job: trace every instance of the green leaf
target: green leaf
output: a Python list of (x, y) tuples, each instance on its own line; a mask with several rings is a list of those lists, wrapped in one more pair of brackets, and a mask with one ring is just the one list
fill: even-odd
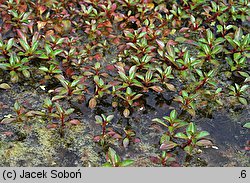
[(42, 66), (38, 69), (45, 72), (48, 72), (49, 70), (49, 69), (43, 66)]
[(201, 77), (204, 77), (203, 73), (200, 69), (196, 69), (196, 73)]
[(244, 92), (248, 87), (249, 89), (249, 85), (244, 85), (240, 88), (240, 92)]
[(135, 44), (130, 42), (126, 44), (133, 48), (137, 50), (137, 48)]
[(65, 96), (57, 95), (53, 97), (52, 96), (52, 101), (55, 101), (60, 99), (65, 98)]
[(75, 87), (80, 81), (81, 80), (77, 79), (75, 80), (71, 83), (71, 87)]
[(160, 143), (162, 144), (166, 142), (170, 141), (170, 136), (166, 134), (163, 134), (160, 139)]
[(14, 38), (10, 38), (12, 39), (9, 39), (7, 45), (6, 50), (9, 50), (14, 44)]
[(95, 119), (97, 124), (102, 124), (103, 120), (101, 116), (97, 115), (96, 114)]
[(127, 137), (123, 139), (123, 147), (126, 148), (128, 147), (129, 143), (129, 139)]
[(131, 88), (129, 87), (127, 87), (126, 92), (127, 95), (131, 96), (132, 92)]
[(194, 123), (192, 121), (188, 126), (186, 130), (187, 132), (191, 132), (193, 135), (196, 131), (196, 127)]
[(114, 115), (109, 115), (107, 118), (107, 122), (110, 122), (114, 117)]
[(163, 126), (168, 127), (168, 125), (162, 121), (162, 120), (158, 118), (155, 118), (151, 121), (156, 122), (163, 125)]
[(47, 55), (43, 54), (39, 56), (39, 58), (44, 59), (48, 59), (49, 57)]
[(214, 45), (217, 45), (225, 41), (225, 39), (221, 37), (217, 38), (214, 42)]
[(104, 167), (113, 167), (111, 166), (113, 165), (108, 162), (105, 163), (101, 166)]
[(118, 70), (119, 75), (121, 78), (122, 79), (124, 80), (122, 81), (127, 81), (128, 79), (128, 78), (123, 72), (119, 71)]
[(184, 43), (187, 39), (183, 37), (177, 37), (176, 36), (175, 41), (180, 43)]
[(137, 100), (138, 99), (142, 96), (144, 95), (142, 94), (138, 94), (134, 96), (133, 99), (133, 100)]
[[(194, 107), (187, 109), (187, 111), (190, 115), (194, 117), (196, 113), (194, 109), (192, 108)], [(189, 105), (191, 105), (190, 103)]]
[(58, 45), (64, 42), (65, 38), (62, 38), (58, 39), (59, 40), (55, 43)]
[(0, 85), (0, 89), (5, 89), (6, 90), (12, 88), (8, 85), (10, 84), (5, 83), (1, 83)]
[(37, 40), (32, 46), (31, 49), (33, 53), (38, 47), (39, 45), (39, 42)]
[(62, 52), (64, 51), (62, 50), (57, 50), (53, 51), (53, 53), (54, 57), (55, 56), (61, 53)]
[(188, 97), (188, 93), (184, 90), (181, 91), (183, 97), (185, 98)]
[(120, 159), (118, 155), (117, 155), (115, 150), (113, 148), (109, 147), (108, 152), (108, 156), (110, 160), (111, 160), (113, 165), (114, 165), (120, 161)]
[(26, 51), (28, 51), (30, 48), (29, 44), (22, 39), (19, 39), (19, 41), (21, 45), (24, 49)]
[(210, 29), (207, 29), (207, 34), (208, 42), (210, 45), (213, 39), (214, 39), (214, 35)]
[(186, 146), (184, 149), (186, 153), (190, 154), (191, 156), (193, 149), (191, 146)]
[(135, 64), (134, 66), (132, 66), (129, 70), (129, 75), (130, 79), (133, 79), (135, 75), (137, 67), (136, 66)]
[(130, 38), (133, 39), (134, 37), (134, 36), (130, 31), (124, 30), (124, 34), (125, 36)]
[(246, 99), (242, 97), (238, 97), (238, 99), (243, 105), (247, 105), (248, 103)]
[(26, 78), (30, 78), (30, 72), (29, 71), (25, 69), (25, 70), (22, 71), (22, 73)]
[(176, 110), (172, 110), (170, 114), (170, 116), (171, 120), (175, 120), (177, 118), (177, 114)]
[(250, 128), (250, 122), (246, 123), (243, 127), (248, 128)]
[(225, 36), (226, 39), (230, 44), (232, 46), (234, 47), (232, 48), (236, 48), (237, 46), (233, 40), (230, 36)]
[(184, 139), (188, 139), (188, 137), (183, 133), (180, 132), (174, 135), (176, 136), (173, 137)]
[(73, 113), (75, 109), (73, 108), (69, 108), (71, 109), (67, 109), (65, 112), (66, 115), (69, 115)]
[(174, 85), (169, 83), (165, 83), (166, 87), (171, 91), (176, 91), (176, 89)]
[(51, 53), (53, 51), (49, 44), (45, 44), (44, 48), (45, 48), (47, 55)]
[(161, 50), (163, 50), (165, 46), (164, 42), (160, 41), (161, 40), (156, 40), (157, 43)]
[(190, 57), (189, 51), (186, 51), (184, 54), (183, 58), (184, 56), (184, 59), (185, 63), (189, 63)]
[(143, 37), (147, 34), (146, 30), (145, 32), (141, 32), (137, 38), (139, 39)]
[(18, 82), (19, 78), (17, 73), (15, 71), (11, 71), (10, 73), (11, 77), (11, 81), (14, 83)]
[(243, 32), (241, 28), (238, 28), (235, 33), (234, 40), (239, 41), (242, 39)]
[(202, 47), (203, 49), (207, 56), (208, 55), (209, 55), (211, 51), (210, 47), (207, 45), (202, 45)]
[(20, 104), (18, 104), (20, 103), (16, 101), (14, 104), (14, 109), (15, 111), (19, 111), (21, 108)]
[(125, 160), (119, 163), (119, 166), (124, 167), (132, 165), (134, 162), (134, 160), (127, 159), (129, 160)]
[(213, 55), (220, 53), (223, 49), (224, 48), (220, 45), (218, 45), (214, 47), (211, 53), (211, 54), (215, 54)]
[(200, 139), (209, 135), (211, 135), (206, 131), (202, 131), (200, 132), (196, 135), (196, 139)]
[(10, 14), (11, 13), (15, 18), (18, 18), (18, 14), (16, 10), (12, 9), (13, 10), (8, 10)]

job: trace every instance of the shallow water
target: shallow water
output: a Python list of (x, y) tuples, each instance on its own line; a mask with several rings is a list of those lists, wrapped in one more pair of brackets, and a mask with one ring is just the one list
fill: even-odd
[[(160, 94), (149, 92), (146, 97), (141, 99), (138, 110), (134, 110), (129, 118), (124, 118), (121, 111), (117, 109), (113, 109), (109, 98), (92, 110), (84, 103), (73, 102), (65, 103), (64, 107), (70, 106), (76, 109), (73, 118), (79, 119), (82, 124), (78, 127), (68, 127), (62, 139), (56, 129), (46, 129), (46, 122), (40, 120), (27, 123), (32, 128), (27, 131), (26, 127), (19, 124), (0, 124), (0, 133), (10, 132), (14, 134), (9, 136), (1, 135), (1, 146), (0, 155), (3, 157), (0, 164), (4, 166), (97, 166), (105, 162), (105, 155), (102, 148), (97, 144), (93, 142), (93, 137), (101, 133), (101, 128), (95, 122), (94, 115), (103, 113), (116, 115), (111, 124), (115, 131), (119, 133), (124, 137), (123, 128), (133, 129), (136, 133), (136, 138), (140, 139), (139, 143), (132, 143), (125, 149), (120, 142), (115, 142), (117, 153), (123, 158), (130, 158), (135, 160), (134, 166), (160, 166), (151, 162), (149, 157), (161, 154), (159, 140), (161, 135), (165, 129), (160, 126), (154, 126), (152, 119), (157, 117), (160, 118), (169, 114), (172, 109), (178, 110), (178, 104), (172, 101), (173, 96), (171, 92)], [(177, 158), (180, 164), (186, 166), (249, 166), (249, 152), (245, 150), (247, 143), (250, 139), (249, 130), (242, 127), (245, 122), (250, 120), (249, 105), (244, 109), (240, 109), (236, 112), (231, 110), (222, 109), (214, 112), (208, 117), (198, 113), (196, 117), (191, 120), (197, 124), (199, 130), (207, 130), (210, 134), (210, 138), (214, 144), (218, 149), (210, 148), (202, 149), (203, 152), (191, 158), (185, 158), (184, 152), (175, 152)], [(1, 120), (6, 115), (14, 113), (11, 109), (17, 98), (28, 110), (40, 109), (43, 99), (47, 95), (42, 90), (29, 87), (22, 87), (16, 84), (12, 91), (8, 90), (4, 91), (0, 96), (0, 101), (2, 105), (0, 116)], [(37, 152), (42, 150), (45, 152)], [(29, 158), (33, 158), (32, 162)]]

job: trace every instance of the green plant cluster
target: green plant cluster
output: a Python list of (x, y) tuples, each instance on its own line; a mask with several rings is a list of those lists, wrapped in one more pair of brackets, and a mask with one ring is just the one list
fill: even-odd
[[(166, 160), (172, 160), (171, 152), (178, 147), (191, 155), (196, 153), (198, 147), (211, 145), (205, 138), (209, 133), (205, 131), (198, 131), (195, 122), (189, 120), (200, 111), (215, 107), (232, 107), (236, 105), (248, 105), (249, 101), (250, 36), (249, 31), (250, 9), (250, 2), (246, 0), (232, 1), (219, 0), (215, 1), (201, 0), (173, 0), (169, 1), (159, 0), (43, 0), (10, 0), (6, 1), (0, 0), (0, 75), (5, 76), (0, 85), (0, 90), (10, 89), (16, 83), (20, 85), (24, 82), (37, 83), (47, 92), (49, 97), (44, 100), (43, 111), (26, 111), (17, 101), (13, 107), (16, 113), (14, 117), (2, 119), (2, 123), (23, 122), (34, 117), (41, 117), (50, 119), (52, 128), (59, 128), (63, 137), (66, 122), (76, 126), (81, 121), (69, 118), (74, 111), (73, 107), (64, 110), (63, 101), (76, 101), (88, 105), (92, 110), (103, 104), (104, 99), (109, 98), (110, 104), (114, 109), (118, 109), (124, 118), (129, 118), (143, 106), (142, 102), (149, 92), (157, 93), (171, 92), (173, 101), (177, 107), (167, 116), (163, 117), (165, 121), (158, 118), (150, 119), (166, 127), (166, 132), (160, 138), (160, 149), (164, 152), (159, 158), (164, 166), (168, 165)], [(125, 149), (129, 144), (139, 142), (133, 129), (124, 128), (123, 133), (118, 133), (112, 127), (113, 114), (97, 114), (95, 118), (97, 124), (101, 126), (102, 131), (93, 139), (104, 147), (108, 162), (104, 166), (121, 166), (130, 165), (132, 161), (128, 160), (122, 161), (109, 142), (110, 137), (120, 141)], [(190, 117), (177, 116), (177, 111)], [(57, 119), (61, 123), (52, 124), (53, 119)]]

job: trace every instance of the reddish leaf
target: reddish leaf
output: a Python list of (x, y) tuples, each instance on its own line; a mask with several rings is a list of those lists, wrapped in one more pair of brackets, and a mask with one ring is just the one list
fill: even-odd
[(113, 39), (113, 43), (117, 45), (120, 44), (120, 38), (116, 37), (118, 38)]
[(104, 22), (103, 22), (99, 24), (98, 24), (97, 28), (106, 27), (112, 27), (112, 25), (110, 21), (106, 21)]
[(48, 22), (41, 21), (37, 21), (37, 27), (39, 32), (43, 27), (44, 29), (44, 27), (47, 23)]
[(155, 157), (151, 156), (150, 159), (151, 162), (157, 164), (159, 164), (161, 162), (159, 158), (157, 157)]
[(156, 40), (157, 43), (161, 50), (163, 50), (165, 46), (164, 42), (160, 41), (161, 40)]
[(74, 70), (73, 69), (69, 67), (70, 68), (67, 68), (65, 72), (67, 76), (72, 77), (70, 76), (74, 75)]
[(172, 40), (169, 40), (167, 43), (168, 46), (173, 46), (178, 44), (178, 43)]
[(17, 31), (18, 36), (26, 42), (27, 42), (27, 40), (25, 34), (19, 29), (15, 30)]
[(99, 53), (98, 53), (93, 57), (98, 61), (100, 61), (102, 59), (102, 55)]
[(132, 141), (135, 143), (140, 143), (142, 141), (138, 138), (136, 138)]
[(246, 146), (244, 149), (247, 151), (249, 151), (250, 149), (250, 147)]
[(195, 40), (186, 40), (185, 43), (189, 44), (196, 45), (194, 41)]
[(38, 5), (38, 7), (37, 8), (40, 14), (40, 15), (44, 13), (46, 11), (47, 7), (43, 5)]
[(186, 32), (190, 29), (187, 27), (182, 27), (179, 31), (181, 33)]
[(156, 92), (163, 92), (163, 89), (159, 86), (151, 86), (150, 88), (154, 90)]
[(116, 10), (117, 6), (114, 2), (111, 7), (111, 12), (114, 12)]
[(93, 140), (95, 141), (93, 142), (99, 142), (101, 138), (100, 136), (95, 136)]
[(116, 86), (120, 84), (122, 82), (118, 81), (110, 81), (108, 84), (112, 86)]
[(179, 144), (173, 143), (175, 142), (167, 141), (169, 142), (164, 142), (160, 147), (161, 150), (170, 150), (177, 146)]
[(122, 136), (116, 133), (116, 135), (115, 133), (112, 137), (116, 139), (121, 139), (122, 137)]
[(55, 128), (59, 125), (55, 124), (51, 124), (47, 125), (47, 128), (52, 129), (50, 128)]
[(196, 145), (201, 146), (212, 146), (213, 144), (210, 140), (204, 139), (200, 140), (196, 143)]
[(181, 167), (181, 165), (179, 163), (175, 162), (171, 162), (170, 165), (172, 167)]
[(114, 65), (108, 65), (107, 64), (106, 69), (110, 71), (114, 71), (115, 69)]
[(72, 119), (74, 120), (70, 120), (69, 123), (73, 125), (79, 125), (80, 123), (80, 121), (76, 119)]
[(5, 131), (7, 132), (3, 132), (4, 135), (9, 136), (13, 135), (14, 133), (10, 131)]

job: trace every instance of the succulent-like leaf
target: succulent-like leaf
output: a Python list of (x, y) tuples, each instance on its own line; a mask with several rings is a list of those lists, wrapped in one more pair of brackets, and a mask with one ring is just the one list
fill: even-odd
[(102, 124), (103, 122), (103, 118), (101, 116), (97, 115), (96, 114), (95, 119), (97, 124)]
[(165, 141), (162, 145), (161, 143), (160, 149), (163, 150), (170, 150), (176, 147), (177, 145), (178, 147), (178, 144), (174, 142), (170, 141), (166, 142)]
[(188, 138), (184, 133), (178, 132), (177, 135), (176, 133), (174, 137), (184, 139), (188, 139)]
[(134, 160), (128, 160), (130, 159), (126, 160), (125, 160), (119, 163), (119, 166), (124, 167), (126, 167), (132, 165), (134, 162)]
[(196, 135), (196, 139), (200, 139), (205, 137), (209, 135), (211, 135), (206, 131), (202, 131), (200, 132)]
[(250, 128), (250, 122), (249, 122), (243, 125), (245, 126), (242, 127), (249, 128)]

